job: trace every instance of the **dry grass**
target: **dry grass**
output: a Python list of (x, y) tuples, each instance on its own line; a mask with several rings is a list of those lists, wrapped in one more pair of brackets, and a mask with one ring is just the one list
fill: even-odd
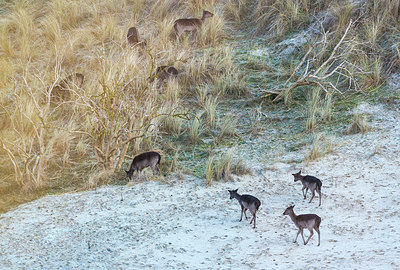
[(356, 113), (353, 116), (351, 124), (345, 129), (344, 134), (349, 135), (359, 133), (365, 134), (366, 133), (370, 130), (370, 128), (367, 122), (367, 118), (365, 115)]
[(313, 14), (315, 14), (326, 7), (328, 1), (320, 1), (298, 0), (291, 1), (277, 0), (262, 0), (257, 2), (257, 7), (253, 10), (253, 15), (256, 25), (256, 31), (261, 32), (269, 31), (273, 35), (280, 37), (292, 30), (304, 28), (310, 21)]
[(308, 153), (306, 153), (305, 159), (306, 163), (320, 158), (332, 152), (333, 150), (333, 145), (332, 138), (327, 137), (323, 134), (321, 133), (317, 133), (319, 134), (315, 134), (313, 138), (313, 142), (310, 149)]
[[(244, 91), (240, 75), (232, 61), (232, 49), (222, 43), (228, 28), (223, 12), (224, 3), (209, 0), (184, 2), (176, 0), (100, 1), (91, 0), (83, 2), (54, 0), (50, 1), (19, 1), (0, 5), (4, 16), (0, 20), (0, 86), (2, 90), (0, 94), (0, 169), (0, 178), (16, 184), (25, 190), (36, 190), (50, 184), (61, 177), (77, 179), (90, 179), (83, 186), (92, 187), (103, 181), (110, 172), (119, 171), (125, 164), (125, 156), (131, 152), (157, 147), (165, 135), (178, 137), (186, 131), (185, 124), (186, 112), (194, 108), (185, 108), (181, 98), (190, 96), (199, 85), (213, 84), (216, 76), (223, 74), (233, 85), (221, 87), (221, 92)], [(207, 9), (215, 14), (195, 36), (186, 38), (180, 43), (174, 39), (173, 21), (181, 17), (198, 17), (203, 9)], [(79, 87), (69, 87), (64, 91), (67, 95), (56, 102), (50, 90), (72, 73), (83, 73), (85, 82)], [(180, 72), (179, 78), (163, 84), (149, 83), (148, 79), (156, 67), (161, 65), (174, 65)], [(137, 27), (140, 40), (147, 40), (147, 49), (131, 48), (126, 41), (127, 29), (133, 26)], [(207, 124), (216, 125), (216, 98), (207, 100), (201, 98), (207, 109)], [(191, 139), (197, 142), (200, 138), (202, 126), (200, 122), (191, 127)]]
[(212, 155), (208, 158), (206, 168), (206, 182), (207, 186), (213, 185), (212, 184), (215, 179), (216, 181), (223, 180), (226, 182), (229, 180), (232, 174), (240, 175), (247, 174), (251, 174), (251, 171), (243, 164), (243, 160), (240, 158), (234, 158), (235, 154), (236, 148), (230, 148), (230, 149), (217, 155)]

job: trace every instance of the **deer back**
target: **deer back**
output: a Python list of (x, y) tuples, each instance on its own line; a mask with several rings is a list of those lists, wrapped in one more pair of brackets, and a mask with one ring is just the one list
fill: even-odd
[(146, 167), (150, 166), (152, 167), (159, 163), (161, 156), (159, 153), (155, 152), (145, 152), (135, 157), (132, 162), (131, 167), (131, 168), (135, 167), (137, 170), (141, 170)]
[(251, 205), (254, 205), (257, 210), (261, 204), (260, 200), (255, 197), (251, 195), (243, 194), (245, 195), (241, 195), (240, 200), (240, 204), (244, 206), (245, 208), (249, 209)]
[(194, 18), (191, 18), (187, 19), (179, 19), (174, 22), (174, 26), (175, 30), (179, 33), (182, 33), (186, 31), (194, 31), (201, 27), (202, 23), (203, 23), (201, 19)]
[(314, 214), (304, 214), (296, 216), (296, 221), (295, 223), (297, 227), (302, 228), (311, 228), (318, 223), (318, 226), (321, 220), (321, 219), (318, 215)]

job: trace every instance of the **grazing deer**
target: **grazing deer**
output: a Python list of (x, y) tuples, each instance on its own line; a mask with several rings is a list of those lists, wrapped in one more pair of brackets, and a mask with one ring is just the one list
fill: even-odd
[(155, 78), (157, 78), (161, 81), (169, 80), (177, 77), (179, 72), (178, 71), (175, 67), (171, 66), (159, 66), (161, 67), (157, 67), (156, 71), (153, 73), (150, 79), (150, 82), (154, 81)]
[(129, 171), (126, 171), (128, 177), (131, 181), (134, 171), (136, 171), (139, 173), (145, 168), (150, 166), (153, 172), (153, 174), (159, 174), (159, 170), (158, 165), (160, 164), (161, 156), (159, 153), (155, 152), (145, 152), (134, 157), (134, 158), (131, 164)]
[(70, 98), (70, 89), (76, 88), (80, 88), (82, 86), (84, 79), (84, 75), (80, 73), (74, 73), (63, 79), (59, 84), (48, 90), (51, 90), (51, 98), (56, 101), (60, 102), (62, 101)]
[(174, 28), (178, 37), (179, 37), (185, 32), (195, 32), (199, 29), (200, 29), (206, 19), (212, 17), (214, 14), (206, 10), (203, 10), (203, 14), (201, 19), (196, 18), (180, 19), (176, 20), (174, 23)]
[(238, 189), (234, 190), (228, 190), (230, 194), (230, 199), (236, 198), (238, 201), (241, 207), (241, 214), (240, 221), (242, 221), (243, 214), (243, 212), (247, 221), (246, 211), (249, 209), (253, 217), (250, 222), (250, 225), (254, 220), (254, 224), (253, 228), (256, 228), (256, 213), (258, 210), (261, 204), (260, 200), (253, 196), (244, 194), (245, 195), (241, 195), (237, 193)]
[[(283, 215), (289, 215), (292, 220), (299, 230), (298, 231), (294, 243), (296, 243), (299, 234), (301, 233), (303, 240), (305, 246), (313, 235), (313, 231), (315, 228), (315, 230), (318, 234), (318, 246), (320, 246), (320, 232), (319, 227), (321, 222), (321, 218), (318, 215), (314, 214), (310, 214), (296, 215), (293, 210), (294, 206), (289, 206), (284, 212)], [(310, 235), (307, 240), (306, 242), (303, 235), (303, 229), (306, 228), (310, 231)]]
[(310, 203), (311, 203), (315, 195), (315, 191), (317, 191), (319, 195), (319, 206), (321, 206), (322, 193), (321, 192), (322, 182), (317, 178), (313, 176), (308, 175), (304, 176), (301, 175), (301, 169), (298, 173), (292, 174), (294, 177), (294, 182), (298, 181), (299, 180), (302, 182), (303, 186), (302, 191), (304, 198), (305, 199), (306, 199), (306, 195), (308, 191), (309, 188), (312, 193), (312, 196), (309, 202)]
[(129, 45), (134, 46), (141, 46), (139, 47), (144, 48), (147, 46), (147, 42), (145, 41), (139, 41), (139, 35), (137, 30), (136, 27), (132, 27), (128, 29), (127, 37), (127, 41)]

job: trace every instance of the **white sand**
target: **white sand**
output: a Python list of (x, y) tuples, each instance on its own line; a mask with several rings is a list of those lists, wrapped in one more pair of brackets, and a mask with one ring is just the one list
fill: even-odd
[[(187, 177), (182, 181), (177, 180), (172, 184), (153, 182), (142, 183), (134, 186), (106, 187), (93, 191), (44, 197), (0, 216), (0, 269), (337, 269), (400, 269), (400, 112), (386, 111), (380, 106), (370, 108), (374, 118), (372, 125), (375, 130), (367, 134), (344, 136), (336, 140), (337, 147), (334, 153), (303, 167), (305, 173), (319, 177), (323, 183), (323, 195), (322, 206), (318, 208), (318, 197), (310, 204), (302, 199), (300, 182), (294, 183), (291, 174), (299, 170), (299, 165), (280, 163), (268, 165), (275, 167), (274, 171), (264, 169), (255, 176), (235, 177), (236, 182), (216, 183), (211, 188), (205, 188), (204, 180)], [(297, 244), (293, 243), (297, 230), (288, 216), (281, 215), (289, 203), (296, 203), (295, 214), (315, 213), (321, 216), (321, 246), (317, 248), (317, 234), (312, 238), (307, 246), (303, 246), (300, 235)], [(240, 208), (236, 200), (229, 201), (229, 188), (239, 188), (239, 192), (255, 195), (262, 201), (255, 231), (246, 221), (239, 222)]]

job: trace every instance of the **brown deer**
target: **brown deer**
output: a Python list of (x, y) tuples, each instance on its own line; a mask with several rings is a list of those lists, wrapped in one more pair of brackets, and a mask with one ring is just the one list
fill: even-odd
[(174, 28), (178, 37), (179, 37), (185, 32), (196, 32), (204, 23), (206, 19), (212, 17), (214, 14), (206, 10), (203, 10), (203, 14), (201, 19), (195, 18), (179, 19), (174, 22)]
[(146, 152), (135, 156), (131, 164), (129, 171), (126, 171), (128, 178), (132, 179), (133, 172), (136, 171), (140, 174), (143, 169), (150, 166), (153, 172), (153, 174), (159, 174), (159, 170), (158, 165), (160, 164), (161, 156), (159, 153), (150, 151), (152, 152)]
[(84, 75), (80, 73), (73, 73), (64, 79), (60, 81), (60, 83), (56, 85), (52, 88), (49, 88), (49, 91), (51, 91), (51, 97), (52, 101), (59, 102), (66, 100), (70, 98), (70, 90), (74, 88), (79, 88), (82, 86), (84, 79)]
[(143, 41), (139, 41), (139, 35), (136, 27), (132, 27), (128, 29), (127, 37), (127, 41), (129, 45), (133, 47), (134, 46), (138, 46), (142, 48), (144, 48), (147, 46), (147, 42), (145, 40)]
[(237, 193), (238, 189), (234, 190), (228, 190), (230, 194), (230, 199), (236, 198), (238, 201), (241, 207), (241, 216), (239, 221), (242, 221), (243, 214), (243, 212), (247, 221), (246, 211), (249, 209), (253, 217), (250, 222), (250, 225), (254, 220), (253, 228), (256, 228), (256, 213), (258, 210), (261, 204), (260, 200), (255, 197), (251, 195), (241, 195)]
[(179, 72), (178, 71), (175, 67), (171, 66), (159, 66), (161, 67), (157, 67), (156, 70), (152, 75), (150, 79), (150, 82), (154, 81), (155, 78), (159, 79), (161, 81), (167, 81), (173, 78), (175, 78), (177, 77)]
[[(301, 233), (303, 240), (305, 246), (313, 235), (313, 231), (315, 228), (315, 230), (318, 234), (318, 246), (320, 246), (320, 232), (319, 227), (321, 222), (321, 218), (318, 215), (314, 214), (310, 214), (296, 215), (293, 210), (294, 206), (289, 206), (284, 212), (283, 215), (289, 215), (292, 220), (299, 230), (298, 231), (294, 243), (296, 243), (299, 234)], [(306, 242), (303, 235), (303, 229), (306, 228), (310, 231), (310, 235)]]
[(306, 199), (306, 195), (308, 191), (309, 188), (311, 190), (312, 196), (309, 202), (310, 203), (311, 203), (315, 195), (315, 191), (317, 191), (319, 195), (319, 206), (321, 206), (322, 195), (321, 191), (322, 183), (319, 179), (313, 176), (308, 175), (304, 176), (301, 175), (301, 169), (298, 173), (292, 174), (294, 177), (294, 182), (295, 182), (299, 180), (302, 182), (303, 186), (302, 191), (304, 198), (305, 199)]

